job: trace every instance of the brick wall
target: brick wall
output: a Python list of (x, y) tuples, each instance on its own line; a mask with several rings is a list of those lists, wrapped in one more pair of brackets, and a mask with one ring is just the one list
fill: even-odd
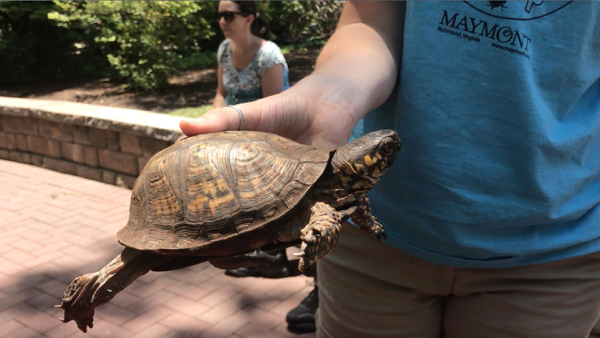
[[(65, 109), (61, 112), (56, 102), (52, 102), (52, 112), (39, 106), (39, 100), (29, 100), (33, 107), (26, 107), (26, 102), (19, 102), (16, 108), (13, 101), (22, 99), (11, 99), (6, 102), (7, 98), (0, 98), (0, 158), (34, 165), (111, 184), (131, 188), (137, 176), (152, 155), (172, 144), (181, 133), (177, 128), (178, 118), (159, 114), (121, 109), (100, 108), (105, 114), (99, 117), (97, 111), (90, 111), (90, 105), (64, 103)], [(89, 113), (84, 115), (79, 112), (73, 116), (71, 112), (78, 107)], [(169, 124), (162, 128), (166, 117)], [(144, 121), (153, 122), (144, 126)]]

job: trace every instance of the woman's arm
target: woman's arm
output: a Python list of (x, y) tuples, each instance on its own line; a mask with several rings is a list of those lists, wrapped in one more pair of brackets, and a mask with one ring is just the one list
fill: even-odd
[(268, 69), (261, 77), (261, 83), (263, 98), (280, 93), (284, 90), (284, 68), (282, 64), (275, 64)]
[(313, 75), (317, 75), (349, 84), (348, 90), (354, 91), (352, 102), (353, 106), (357, 104), (361, 106), (353, 109), (360, 112), (357, 121), (367, 112), (382, 104), (392, 91), (398, 74), (398, 67), (400, 62), (404, 25), (405, 3), (394, 1), (359, 1), (355, 2), (346, 2), (335, 33), (328, 42), (318, 58)]
[[(304, 143), (335, 147), (346, 143), (356, 122), (372, 109), (382, 104), (390, 94), (397, 78), (401, 55), (405, 8), (405, 3), (396, 1), (382, 2), (346, 2), (337, 30), (324, 48), (319, 58), (314, 72), (291, 88), (279, 94), (249, 103), (239, 105), (245, 116), (246, 128), (279, 134)], [(181, 122), (180, 127), (186, 135), (237, 129), (240, 124), (240, 117), (234, 109), (214, 109), (197, 120)]]
[(213, 108), (218, 108), (225, 107), (225, 97), (227, 93), (223, 85), (222, 77), (223, 75), (223, 71), (221, 66), (219, 64), (218, 68), (218, 72), (217, 76), (218, 80), (218, 85), (217, 89), (216, 94), (213, 101)]

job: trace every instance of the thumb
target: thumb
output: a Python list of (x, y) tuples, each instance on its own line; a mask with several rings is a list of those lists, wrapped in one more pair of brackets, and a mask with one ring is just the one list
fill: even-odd
[(296, 107), (303, 106), (298, 103), (298, 95), (294, 95), (291, 88), (282, 93), (265, 98), (250, 102), (236, 105), (242, 112), (241, 114), (234, 108), (229, 106), (221, 108), (212, 109), (199, 118), (190, 120), (182, 120), (180, 123), (180, 128), (185, 135), (190, 136), (199, 134), (220, 132), (230, 130), (239, 130), (241, 125), (241, 115), (244, 115), (244, 130), (249, 130), (273, 133), (288, 137), (293, 139), (302, 131), (307, 128), (307, 109), (300, 110)]
[(237, 110), (232, 107), (225, 107), (221, 108), (216, 108), (207, 112), (200, 117), (195, 119), (184, 119), (180, 121), (179, 127), (185, 135), (190, 136), (201, 134), (219, 132), (230, 130), (237, 130), (240, 128), (241, 118)]

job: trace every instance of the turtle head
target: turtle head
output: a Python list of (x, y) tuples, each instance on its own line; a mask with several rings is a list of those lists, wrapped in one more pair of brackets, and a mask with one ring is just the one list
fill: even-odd
[(345, 175), (352, 180), (350, 183), (354, 189), (370, 189), (393, 163), (397, 153), (401, 148), (401, 142), (396, 132), (392, 130), (379, 130), (365, 135), (338, 149), (334, 155), (332, 161), (332, 165), (339, 171), (341, 175)]

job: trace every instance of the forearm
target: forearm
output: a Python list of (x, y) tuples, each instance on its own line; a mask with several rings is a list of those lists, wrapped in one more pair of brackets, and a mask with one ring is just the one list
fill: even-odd
[[(318, 59), (315, 71), (288, 90), (253, 102), (238, 105), (245, 115), (245, 129), (275, 133), (302, 143), (316, 145), (333, 149), (347, 143), (352, 131), (358, 120), (371, 110), (382, 104), (390, 95), (396, 82), (401, 55), (405, 10), (405, 3), (396, 1), (382, 2), (346, 2), (337, 30), (325, 47)], [(195, 122), (183, 121), (181, 125), (182, 131), (187, 135), (237, 129), (240, 125), (240, 115), (232, 109), (216, 109), (208, 112)]]
[(220, 64), (219, 65), (217, 71), (217, 80), (218, 78), (217, 90), (215, 96), (213, 100), (213, 108), (220, 108), (225, 107), (225, 97), (227, 94), (227, 92), (224, 87), (223, 82), (223, 70)]
[(271, 67), (262, 75), (261, 80), (261, 85), (263, 97), (266, 97), (280, 93), (285, 89), (284, 84), (284, 68), (282, 64), (276, 64)]
[(390, 94), (395, 84), (398, 74), (398, 67), (400, 63), (404, 22), (405, 3), (391, 1), (387, 2), (346, 2), (337, 30), (326, 45), (319, 57), (313, 75), (323, 77), (347, 84), (347, 96), (357, 108), (357, 113), (362, 115), (382, 104)]
[(217, 92), (213, 100), (213, 108), (218, 108), (225, 107), (225, 99), (223, 95), (219, 92)]

